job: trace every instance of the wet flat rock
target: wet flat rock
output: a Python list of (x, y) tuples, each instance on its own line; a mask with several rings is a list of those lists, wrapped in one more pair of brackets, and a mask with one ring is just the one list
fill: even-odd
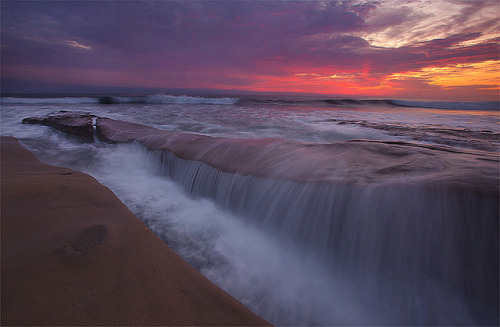
[[(154, 151), (168, 151), (183, 159), (199, 161), (226, 172), (266, 178), (272, 178), (304, 182), (328, 182), (372, 184), (377, 183), (405, 183), (458, 185), (484, 191), (498, 193), (500, 159), (498, 153), (482, 151), (459, 149), (447, 146), (429, 145), (403, 141), (390, 141), (356, 140), (326, 144), (310, 143), (273, 138), (257, 139), (234, 139), (216, 138), (204, 135), (160, 130), (149, 126), (101, 117), (97, 117), (95, 134), (98, 138), (104, 141), (114, 143), (138, 142), (148, 149)], [(24, 119), (29, 123), (35, 121), (74, 134), (81, 129), (85, 130), (86, 135), (93, 135), (92, 120), (93, 116), (88, 114), (61, 113), (44, 117)]]
[(166, 150), (183, 159), (200, 161), (226, 172), (243, 174), (266, 178), (273, 178), (305, 182), (374, 183), (394, 183), (444, 184), (480, 189), (484, 191), (498, 193), (499, 175), (499, 154), (491, 152), (460, 149), (444, 146), (420, 144), (403, 141), (390, 141), (356, 140), (326, 144), (309, 143), (280, 139), (235, 139), (215, 138), (203, 135), (165, 131), (139, 124), (103, 118), (97, 118), (97, 131), (102, 139), (113, 142), (138, 142), (150, 150)]

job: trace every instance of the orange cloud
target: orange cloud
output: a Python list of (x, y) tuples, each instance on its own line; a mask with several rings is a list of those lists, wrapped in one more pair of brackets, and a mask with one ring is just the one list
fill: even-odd
[(481, 62), (466, 64), (456, 64), (440, 67), (426, 67), (419, 70), (395, 73), (389, 75), (381, 73), (371, 73), (367, 71), (333, 71), (319, 67), (312, 71), (305, 68), (302, 70), (296, 67), (290, 73), (280, 76), (267, 76), (255, 75), (250, 78), (254, 81), (249, 85), (249, 89), (260, 91), (294, 92), (338, 95), (384, 97), (404, 97), (419, 98), (426, 95), (435, 98), (442, 98), (451, 97), (464, 100), (497, 100), (500, 89), (500, 60), (489, 60)]
[(442, 67), (427, 67), (423, 68), (418, 71), (412, 71), (400, 73), (395, 73), (386, 78), (389, 80), (396, 80), (419, 79), (426, 81), (430, 85), (434, 85), (439, 86), (445, 89), (452, 87), (463, 86), (485, 86), (481, 89), (498, 89), (500, 85), (500, 60), (490, 60), (481, 62), (468, 64), (459, 64)]

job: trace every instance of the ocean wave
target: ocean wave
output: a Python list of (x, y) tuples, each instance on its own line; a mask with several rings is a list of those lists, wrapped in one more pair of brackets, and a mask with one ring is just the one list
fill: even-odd
[(149, 95), (135, 96), (120, 96), (70, 97), (2, 97), (0, 102), (4, 104), (121, 104), (125, 103), (138, 104), (194, 104), (217, 105), (233, 105), (237, 104), (252, 105), (283, 105), (306, 106), (331, 107), (363, 107), (367, 106), (400, 107), (410, 107), (440, 109), (465, 110), (500, 110), (500, 102), (456, 102), (434, 101), (413, 101), (389, 99), (361, 99), (343, 98), (337, 99), (331, 98), (321, 99), (294, 99), (285, 97), (272, 99), (228, 97), (207, 97), (180, 95), (154, 94)]
[(225, 105), (232, 105), (238, 102), (239, 98), (229, 98), (231, 97), (218, 98), (200, 97), (181, 95), (183, 96), (177, 96), (161, 94), (153, 94), (155, 95), (137, 96), (132, 97), (124, 96), (107, 96), (99, 98), (99, 103), (104, 104), (134, 103), (143, 104), (202, 104)]
[(302, 100), (276, 99), (243, 99), (239, 102), (249, 104), (253, 103), (258, 104), (292, 105), (310, 105), (323, 106), (346, 107), (380, 106), (389, 107), (412, 107), (423, 108), (444, 109), (467, 110), (500, 110), (500, 102), (455, 102), (433, 101), (412, 101), (389, 99), (359, 99), (345, 98), (343, 99), (324, 99)]
[(0, 102), (4, 104), (99, 104), (99, 98), (87, 97), (69, 97), (47, 98), (29, 98), (7, 97), (2, 97)]

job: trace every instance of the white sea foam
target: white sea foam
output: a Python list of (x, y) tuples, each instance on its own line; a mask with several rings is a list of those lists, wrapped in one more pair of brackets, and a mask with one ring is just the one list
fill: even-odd
[[(301, 256), (297, 249), (285, 247), (267, 234), (256, 228), (243, 219), (218, 208), (212, 201), (189, 198), (177, 184), (156, 174), (154, 158), (147, 154), (141, 146), (131, 145), (110, 146), (97, 149), (100, 165), (89, 170), (98, 180), (112, 189), (115, 193), (135, 214), (144, 219), (153, 231), (186, 260), (219, 286), (237, 298), (250, 308), (272, 322), (283, 325), (340, 324), (367, 324), (374, 319), (373, 315), (353, 300), (348, 286), (339, 281), (316, 262)], [(68, 146), (72, 153), (75, 150)]]

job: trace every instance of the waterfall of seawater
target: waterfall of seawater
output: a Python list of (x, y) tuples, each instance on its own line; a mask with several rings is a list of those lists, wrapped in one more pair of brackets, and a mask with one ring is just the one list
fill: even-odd
[(219, 206), (245, 218), (272, 237), (301, 253), (304, 259), (316, 262), (340, 282), (350, 286), (355, 300), (373, 308), (381, 317), (379, 323), (420, 325), (425, 324), (488, 324), (497, 320), (498, 310), (498, 230), (499, 198), (456, 185), (381, 184), (366, 185), (318, 182), (298, 182), (268, 179), (223, 172), (204, 163), (181, 159), (167, 151), (153, 151), (148, 154), (151, 160), (156, 161), (161, 172), (183, 186), (187, 193), (197, 197), (209, 198)]

